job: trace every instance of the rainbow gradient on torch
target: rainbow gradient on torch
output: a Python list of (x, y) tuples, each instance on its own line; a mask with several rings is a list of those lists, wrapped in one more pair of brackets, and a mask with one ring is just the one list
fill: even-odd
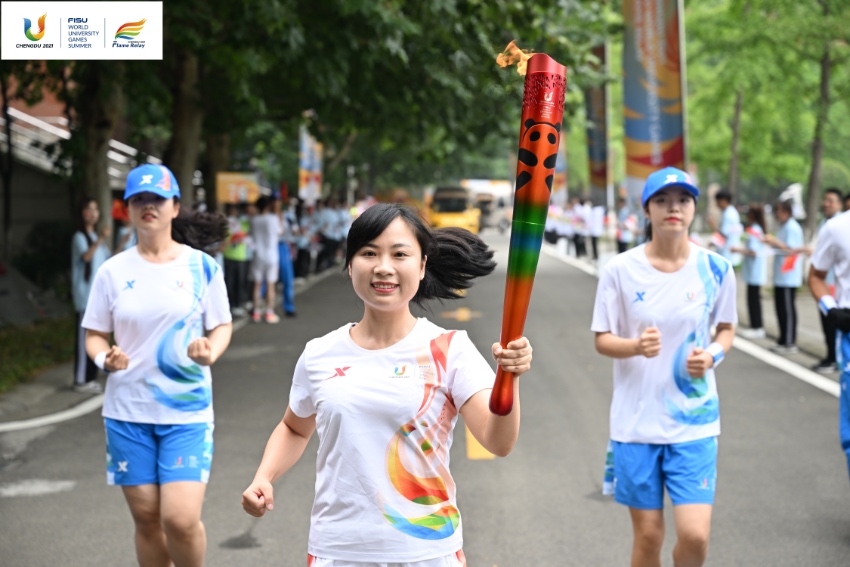
[(115, 39), (134, 40), (141, 32), (147, 19), (144, 19), (138, 22), (134, 22), (126, 23), (119, 27), (115, 35)]
[[(522, 336), (541, 248), (560, 141), (566, 86), (566, 68), (545, 54), (534, 54), (528, 61), (524, 92), (518, 152), (517, 174), (500, 343), (503, 347)], [(504, 416), (511, 412), (513, 404), (513, 374), (504, 372), (500, 367), (497, 371), (496, 378), (490, 401), (490, 412)]]

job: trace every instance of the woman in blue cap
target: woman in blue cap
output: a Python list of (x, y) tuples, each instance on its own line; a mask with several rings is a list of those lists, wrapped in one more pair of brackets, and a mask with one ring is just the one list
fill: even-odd
[[(688, 240), (699, 191), (688, 174), (670, 166), (648, 176), (641, 199), (648, 222), (646, 243), (613, 257), (599, 279), (592, 324), (597, 352), (614, 359), (614, 389), (610, 417), (610, 434), (613, 457), (615, 500), (629, 507), (634, 531), (631, 566), (660, 566), (664, 532), (663, 501), (665, 487), (673, 504), (678, 540), (673, 552), (676, 566), (701, 566), (707, 553), (716, 476), (717, 438), (720, 432), (718, 401), (714, 370), (731, 347), (737, 322), (735, 274), (728, 260)], [(711, 325), (716, 325), (716, 334), (711, 337)]]
[(103, 406), (107, 451), (107, 483), (121, 486), (135, 523), (135, 544), (139, 565), (202, 566), (207, 539), (200, 515), (213, 452), (213, 420), (210, 367), (230, 344), (231, 318), (222, 271), (212, 257), (201, 250), (214, 248), (227, 237), (227, 222), (223, 216), (204, 213), (180, 213), (180, 191), (172, 173), (164, 166), (146, 164), (133, 169), (128, 176), (124, 198), (128, 202), (130, 220), (138, 235), (138, 244), (105, 262), (94, 279), (82, 326), (86, 329), (86, 350), (97, 366), (109, 373)]

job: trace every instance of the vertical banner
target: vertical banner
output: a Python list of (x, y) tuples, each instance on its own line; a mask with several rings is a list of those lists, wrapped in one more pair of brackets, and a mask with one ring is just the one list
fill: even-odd
[(626, 172), (626, 188), (630, 206), (640, 211), (640, 195), (647, 176), (654, 171), (667, 166), (685, 169), (685, 141), (684, 104), (682, 96), (683, 57), (680, 34), (680, 0), (624, 0), (623, 5), (625, 27), (623, 57)]
[(305, 125), (300, 125), (299, 130), (299, 184), (298, 197), (308, 204), (313, 204), (321, 197), (322, 177), (322, 157), (323, 147), (309, 132)]
[[(590, 198), (594, 206), (605, 206), (608, 200), (607, 193), (609, 182), (608, 123), (607, 110), (608, 104), (607, 89), (604, 84), (585, 90), (585, 103), (588, 126), (586, 132), (588, 155), (590, 190)], [(607, 68), (607, 46), (603, 44), (594, 48), (593, 53), (599, 60), (598, 69), (604, 73)]]

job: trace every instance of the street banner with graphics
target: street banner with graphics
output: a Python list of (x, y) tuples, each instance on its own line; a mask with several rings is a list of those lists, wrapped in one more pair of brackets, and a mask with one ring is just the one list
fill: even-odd
[(685, 170), (686, 149), (682, 79), (684, 68), (680, 34), (680, 0), (623, 0), (625, 27), (623, 57), (626, 173), (626, 187), (630, 205), (639, 209), (641, 192), (646, 179), (651, 172), (670, 165)]
[(323, 147), (309, 132), (306, 126), (302, 125), (299, 128), (299, 187), (298, 196), (308, 204), (314, 204), (321, 196)]

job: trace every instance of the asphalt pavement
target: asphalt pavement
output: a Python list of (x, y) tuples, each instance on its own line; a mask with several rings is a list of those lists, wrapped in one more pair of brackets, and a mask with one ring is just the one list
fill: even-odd
[[(451, 467), (457, 483), (469, 566), (627, 566), (632, 535), (627, 510), (601, 495), (611, 389), (611, 362), (595, 353), (589, 327), (597, 279), (548, 252), (541, 257), (525, 332), (535, 347), (533, 369), (521, 383), (522, 428), (516, 449), (505, 459), (483, 459), (459, 432), (455, 437)], [(837, 433), (837, 400), (834, 395), (768, 363), (756, 348), (732, 351), (718, 372), (723, 432), (720, 439), (718, 489), (708, 566), (847, 566), (850, 562), (850, 484)], [(315, 473), (315, 438), (301, 460), (276, 486), (276, 509), (261, 520), (253, 519), (241, 511), (240, 494), (252, 478), (267, 438), (285, 410), (293, 367), (306, 342), (359, 317), (363, 309), (343, 275), (332, 274), (297, 296), (299, 318), (283, 320), (280, 325), (250, 324), (236, 332), (231, 347), (213, 369), (216, 418), (215, 457), (203, 515), (208, 535), (207, 566), (259, 565), (304, 566)], [(66, 421), (0, 434), (0, 563), (4, 566), (135, 566), (132, 521), (119, 489), (105, 485), (103, 424), (97, 410)], [(508, 237), (493, 233), (484, 236), (498, 252), (499, 269), (456, 302), (434, 303), (425, 315), (444, 327), (465, 329), (485, 355), (500, 329)], [(664, 563), (669, 566), (674, 534), (670, 509)]]

